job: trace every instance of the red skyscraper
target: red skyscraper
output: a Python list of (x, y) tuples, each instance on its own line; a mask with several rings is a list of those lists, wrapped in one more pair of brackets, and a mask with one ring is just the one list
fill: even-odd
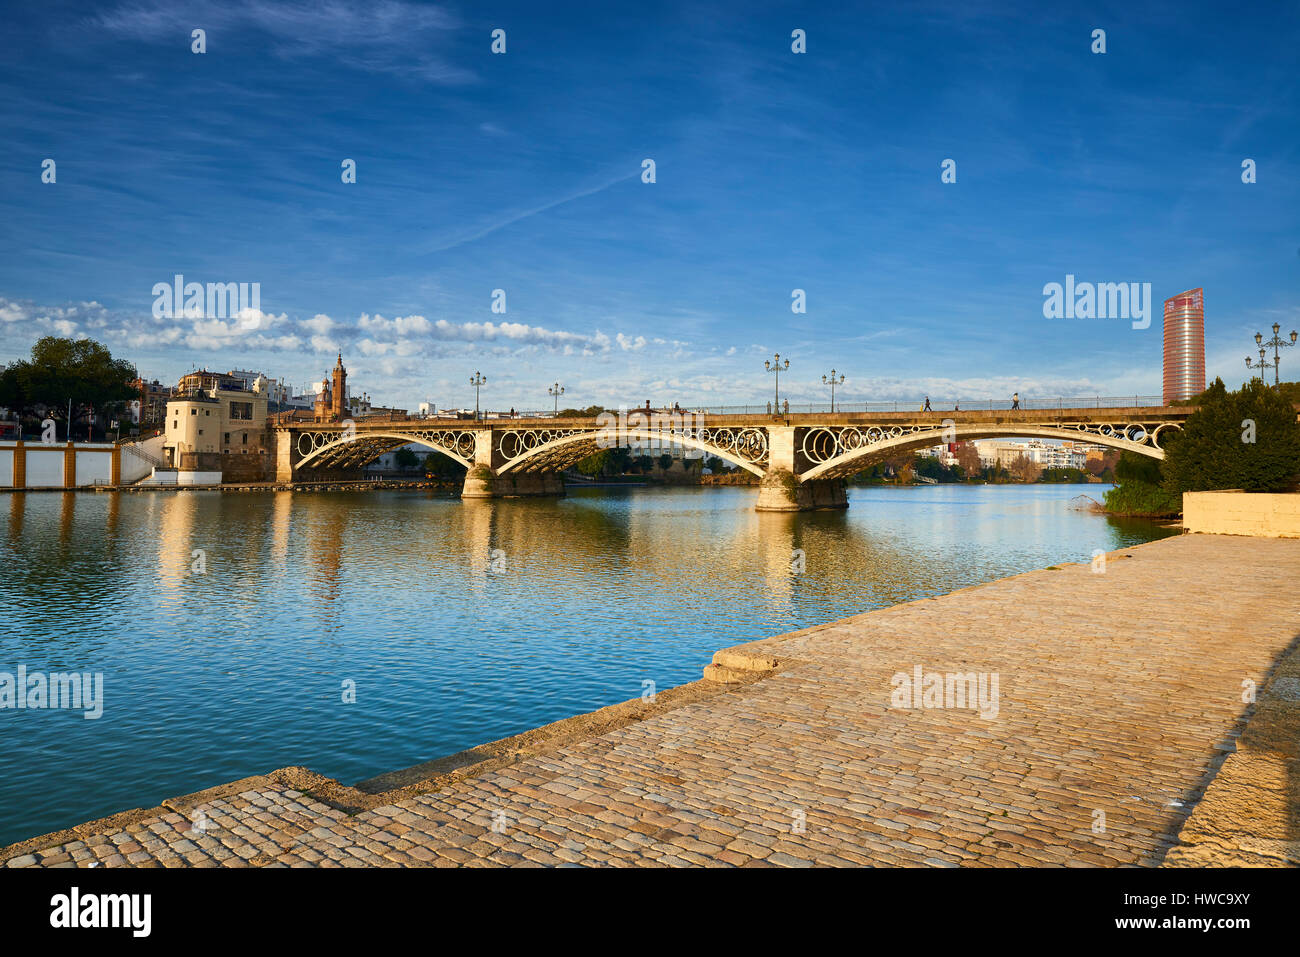
[(1163, 349), (1163, 399), (1166, 405), (1174, 400), (1187, 399), (1205, 390), (1204, 326), (1203, 288), (1196, 288), (1178, 294), (1166, 300), (1164, 306)]

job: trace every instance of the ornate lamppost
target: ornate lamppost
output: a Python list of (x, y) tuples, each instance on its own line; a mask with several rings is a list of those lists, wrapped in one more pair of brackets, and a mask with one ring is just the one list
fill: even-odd
[(837, 381), (836, 374), (836, 370), (832, 368), (829, 378), (825, 375), (821, 376), (824, 384), (829, 384), (831, 389), (831, 413), (833, 414), (835, 410), (835, 399), (834, 399), (836, 384), (842, 384), (845, 380), (845, 376), (840, 374)]
[(548, 394), (555, 398), (554, 414), (558, 418), (558, 397), (564, 393), (565, 389), (557, 381), (554, 386), (548, 388)]
[[(1252, 358), (1248, 356), (1245, 360), (1248, 369), (1258, 370), (1261, 372), (1271, 367), (1276, 367), (1276, 362), (1268, 362), (1265, 358), (1265, 350), (1261, 348), (1259, 352), (1260, 359), (1252, 364)], [(1263, 375), (1258, 375), (1259, 378), (1263, 379)]]
[[(1256, 333), (1255, 338), (1256, 345), (1264, 347), (1271, 346), (1274, 351), (1273, 362), (1267, 363), (1263, 361), (1264, 349), (1260, 350), (1261, 360), (1259, 364), (1260, 369), (1271, 367), (1275, 370), (1275, 388), (1279, 387), (1280, 383), (1279, 364), (1280, 360), (1279, 349), (1283, 347), (1289, 347), (1296, 344), (1298, 336), (1294, 329), (1290, 334), (1290, 342), (1280, 338), (1280, 325), (1275, 322), (1272, 327), (1273, 335), (1272, 339), (1264, 341), (1261, 333)], [(1247, 357), (1247, 364), (1249, 368), (1251, 360)]]
[(479, 391), (481, 386), (487, 382), (486, 378), (476, 371), (470, 382), (476, 389), (475, 421), (479, 421)]
[(784, 360), (784, 365), (778, 353), (774, 353), (773, 360), (765, 361), (765, 370), (769, 372), (775, 373), (775, 403), (773, 409), (776, 414), (780, 414), (779, 385), (779, 376), (781, 369), (788, 369), (790, 364), (788, 359)]

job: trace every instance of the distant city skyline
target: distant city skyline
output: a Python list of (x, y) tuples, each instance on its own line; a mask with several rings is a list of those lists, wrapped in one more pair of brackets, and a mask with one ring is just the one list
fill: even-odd
[[(834, 366), (847, 376), (835, 399), (1161, 394), (1161, 315), (1143, 329), (1124, 319), (1046, 318), (1043, 287), (1071, 275), (1087, 283), (1149, 283), (1155, 304), (1197, 286), (1206, 289), (1205, 375), (1235, 385), (1252, 375), (1241, 362), (1258, 330), (1300, 327), (1300, 86), (1293, 69), (1300, 9), (1269, 5), (1259, 16), (1208, 4), (1092, 4), (1083, 12), (1048, 11), (1033, 3), (813, 11), (744, 5), (567, 10), (344, 0), (329, 5), (143, 1), (85, 10), (68, 2), (11, 9), (0, 45), (0, 123), (7, 132), (0, 158), (0, 363), (25, 357), (39, 335), (91, 336), (166, 384), (192, 369), (254, 369), (297, 386), (320, 381), (342, 351), (351, 380), (383, 406), (473, 406), (472, 372), (485, 373), (484, 406), (550, 409), (547, 385), (564, 384), (563, 405), (760, 402), (772, 397), (761, 363), (777, 351), (792, 362), (780, 385), (791, 402), (828, 401), (821, 377)], [(154, 288), (179, 276), (200, 283), (257, 283), (257, 307), (222, 317), (156, 309)], [(492, 54), (492, 30), (506, 30), (506, 53)], [(807, 53), (791, 51), (793, 30), (805, 31)], [(1092, 53), (1094, 30), (1105, 29), (1106, 52)], [(204, 29), (205, 53), (192, 52), (194, 29)], [(643, 182), (644, 160), (654, 160), (655, 182)]]

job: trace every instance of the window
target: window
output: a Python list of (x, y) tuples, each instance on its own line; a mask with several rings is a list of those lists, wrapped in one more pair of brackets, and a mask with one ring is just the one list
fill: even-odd
[(203, 435), (204, 433), (202, 429), (199, 429), (198, 431), (198, 435)]
[(198, 415), (197, 414), (197, 409), (193, 407), (190, 411), (192, 416)]
[(248, 436), (246, 432), (242, 436), (242, 443), (247, 446), (248, 440)]
[(210, 410), (205, 410), (205, 416), (210, 416)]
[(233, 420), (252, 420), (252, 402), (230, 402), (230, 418)]
[(230, 433), (226, 432), (223, 439), (224, 443), (229, 444), (230, 442)]

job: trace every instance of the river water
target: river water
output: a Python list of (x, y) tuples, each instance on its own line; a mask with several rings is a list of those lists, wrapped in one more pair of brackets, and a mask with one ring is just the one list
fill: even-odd
[(1172, 534), (1159, 526), (1070, 510), (1068, 500), (1081, 492), (1100, 499), (1107, 485), (852, 487), (848, 511), (788, 515), (754, 512), (755, 488), (578, 489), (564, 499), (462, 502), (443, 493), (412, 491), (337, 492), (27, 493), (0, 498), (0, 642), (0, 673), (102, 673), (102, 714), (46, 708), (0, 709), (0, 845), (286, 765), (300, 764), (349, 784), (599, 707), (696, 679), (718, 648), (1064, 561), (1088, 561), (1094, 549), (1116, 549)]

